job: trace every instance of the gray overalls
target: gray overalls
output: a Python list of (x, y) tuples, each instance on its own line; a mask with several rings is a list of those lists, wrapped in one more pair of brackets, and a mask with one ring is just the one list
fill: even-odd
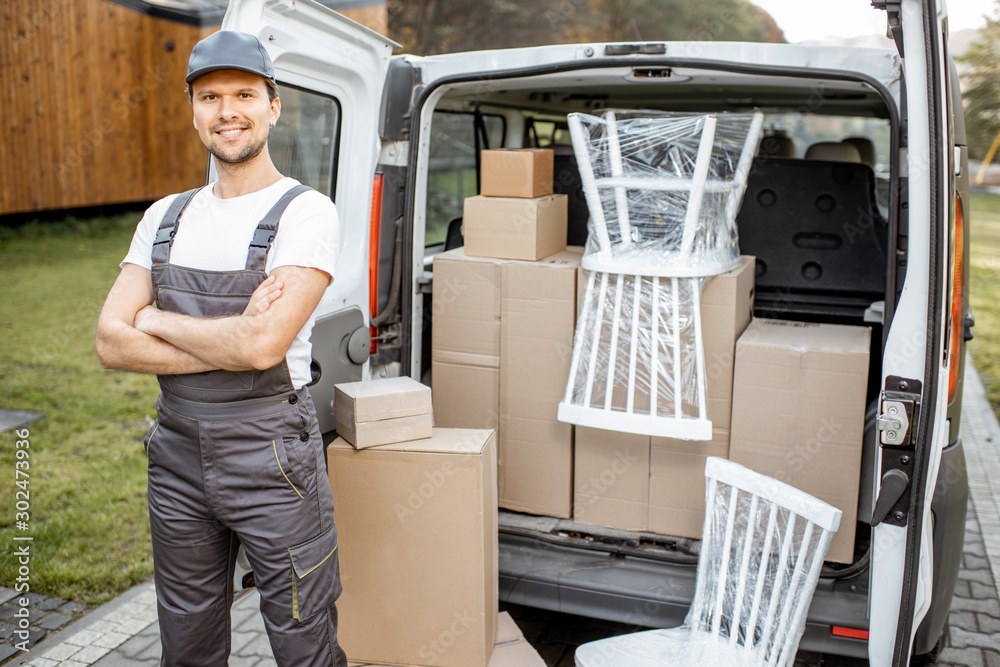
[[(315, 409), (306, 388), (294, 390), (285, 361), (265, 371), (232, 372), (220, 370), (194, 374), (158, 376), (161, 392), (157, 405), (158, 419), (144, 440), (148, 461), (148, 498), (162, 649), (161, 665), (201, 667), (226, 666), (231, 646), (230, 608), (233, 598), (233, 574), (238, 545), (242, 543), (253, 569), (266, 628), (278, 664), (289, 667), (324, 666), (346, 667), (346, 656), (337, 643), (337, 615), (335, 602), (341, 591), (333, 504)], [(178, 196), (161, 221), (152, 251), (152, 283), (158, 308), (204, 318), (242, 314), (255, 288), (266, 278), (265, 261), (281, 215), (291, 200), (309, 188), (300, 185), (288, 191), (263, 218), (254, 234), (244, 270), (219, 272), (198, 270), (169, 264), (170, 250), (183, 211), (197, 189)]]

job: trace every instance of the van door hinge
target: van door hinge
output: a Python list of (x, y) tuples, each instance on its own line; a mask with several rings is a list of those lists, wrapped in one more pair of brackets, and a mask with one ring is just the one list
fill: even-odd
[(901, 0), (872, 0), (871, 5), (875, 8), (887, 11), (887, 36), (893, 39), (896, 45), (900, 57), (903, 57), (903, 41), (901, 17)]
[(922, 385), (919, 380), (890, 376), (886, 380), (880, 400), (880, 407), (876, 422), (879, 443), (882, 450), (879, 492), (872, 511), (871, 526), (883, 523), (904, 527), (907, 523), (915, 444), (915, 426), (918, 420)]

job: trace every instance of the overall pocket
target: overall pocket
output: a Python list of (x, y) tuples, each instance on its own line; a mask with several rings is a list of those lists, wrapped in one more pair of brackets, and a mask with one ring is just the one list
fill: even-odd
[(271, 447), (275, 462), (281, 476), (287, 484), (296, 494), (300, 499), (304, 499), (309, 492), (305, 483), (305, 479), (302, 475), (301, 467), (295, 459), (289, 457), (286, 445), (293, 441), (289, 438), (279, 438), (271, 441)]
[(300, 620), (307, 619), (329, 607), (335, 602), (341, 591), (336, 527), (332, 527), (318, 537), (305, 543), (288, 549), (292, 570), (292, 608), (293, 618)]
[(159, 426), (159, 421), (156, 419), (142, 440), (144, 454), (148, 459), (149, 453), (150, 445), (155, 434)]

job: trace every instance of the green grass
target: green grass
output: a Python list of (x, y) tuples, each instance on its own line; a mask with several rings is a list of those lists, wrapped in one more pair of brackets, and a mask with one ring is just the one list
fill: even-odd
[(971, 301), (976, 323), (974, 330), (975, 338), (968, 345), (995, 412), (1000, 405), (1000, 196), (976, 194), (971, 197), (970, 231)]
[(97, 361), (93, 346), (95, 320), (126, 251), (139, 214), (79, 221), (71, 219), (51, 226), (40, 223), (0, 233), (0, 260), (6, 285), (0, 296), (0, 407), (46, 413), (43, 419), (30, 424), (30, 527), (27, 533), (15, 528), (15, 432), (0, 433), (0, 463), (6, 480), (0, 487), (0, 585), (13, 587), (16, 578), (15, 535), (33, 536), (30, 581), (31, 590), (89, 604), (101, 603), (151, 576), (152, 570), (146, 502), (145, 463), (140, 440), (151, 421), (157, 389), (154, 377), (102, 370)]

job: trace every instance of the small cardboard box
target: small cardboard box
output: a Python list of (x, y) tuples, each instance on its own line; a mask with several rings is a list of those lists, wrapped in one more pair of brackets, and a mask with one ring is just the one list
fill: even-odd
[(495, 197), (535, 198), (553, 193), (554, 153), (552, 149), (524, 148), (520, 149), (490, 149), (481, 151), (481, 195)]
[(692, 538), (701, 538), (705, 509), (705, 463), (709, 456), (728, 458), (730, 435), (728, 429), (713, 428), (713, 440), (706, 442), (695, 442), (657, 437), (653, 437), (650, 444), (648, 530), (667, 535)]
[[(488, 667), (545, 667), (545, 662), (537, 652), (527, 641), (508, 612), (501, 612), (499, 616), (497, 638)], [(386, 665), (377, 665), (370, 663), (361, 663), (349, 662), (348, 667), (391, 667)], [(405, 667), (424, 667), (415, 665)]]
[(636, 531), (647, 531), (647, 520), (649, 493), (650, 436), (576, 426), (575, 433), (574, 518), (578, 523)]
[(338, 434), (357, 448), (361, 448), (430, 437), (433, 424), (431, 392), (430, 388), (411, 378), (405, 376), (339, 384), (335, 386), (335, 409)]
[(435, 429), (432, 438), (357, 450), (340, 437), (329, 445), (327, 456), (339, 541), (340, 565), (344, 591), (338, 602), (340, 640), (354, 662), (442, 667), (487, 667), (497, 637), (498, 563), (496, 478), (496, 442), (491, 430)]
[(730, 458), (740, 464), (794, 486), (842, 510), (844, 519), (826, 557), (830, 562), (853, 563), (854, 544), (870, 348), (870, 328), (757, 319), (747, 329), (737, 343)]
[(567, 197), (563, 194), (550, 194), (531, 199), (477, 196), (465, 199), (463, 223), (466, 255), (509, 259), (538, 260), (565, 249), (567, 236)]

